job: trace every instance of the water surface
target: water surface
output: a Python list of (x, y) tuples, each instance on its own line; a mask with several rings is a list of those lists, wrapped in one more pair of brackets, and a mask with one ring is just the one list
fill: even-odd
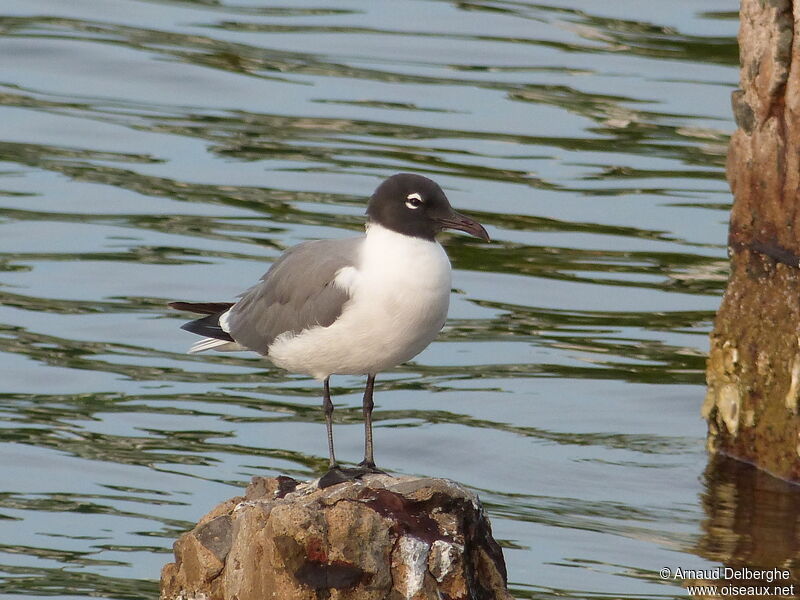
[[(0, 182), (0, 547), (0, 594), (5, 598), (157, 598), (157, 577), (176, 537), (219, 501), (237, 494), (254, 474), (313, 478), (327, 464), (319, 385), (306, 377), (287, 375), (252, 354), (185, 355), (191, 336), (177, 329), (185, 317), (166, 308), (167, 300), (228, 300), (253, 283), (284, 249), (305, 239), (344, 237), (362, 229), (365, 198), (387, 174), (411, 170), (437, 179), (455, 206), (485, 223), (494, 240), (490, 245), (455, 233), (444, 238), (455, 269), (450, 319), (439, 339), (413, 361), (379, 377), (376, 397), (376, 459), (393, 472), (453, 478), (480, 492), (505, 551), (513, 594), (519, 598), (685, 598), (679, 584), (658, 578), (662, 566), (699, 568), (735, 559), (779, 563), (794, 550), (737, 554), (756, 533), (725, 516), (755, 510), (781, 520), (797, 501), (792, 488), (780, 489), (787, 502), (770, 504), (738, 466), (708, 466), (700, 409), (707, 338), (727, 273), (725, 242), (730, 195), (724, 179), (724, 156), (732, 124), (728, 99), (738, 80), (735, 0), (581, 2), (574, 0), (445, 2), (440, 0), (326, 1), (8, 0), (0, 11)], [(335, 377), (337, 451), (346, 462), (361, 460), (361, 377)]]

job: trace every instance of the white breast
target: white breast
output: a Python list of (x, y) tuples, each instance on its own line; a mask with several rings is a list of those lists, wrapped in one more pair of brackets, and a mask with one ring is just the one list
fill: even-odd
[(443, 248), (437, 242), (406, 236), (373, 224), (368, 230), (358, 264), (341, 270), (334, 283), (350, 291), (351, 297), (340, 316), (330, 327), (316, 327), (295, 336), (280, 336), (269, 348), (268, 356), (275, 364), (290, 371), (306, 373), (321, 379), (331, 374), (374, 374), (410, 360), (433, 341), (444, 324), (448, 310), (451, 282), (451, 272), (449, 260)]

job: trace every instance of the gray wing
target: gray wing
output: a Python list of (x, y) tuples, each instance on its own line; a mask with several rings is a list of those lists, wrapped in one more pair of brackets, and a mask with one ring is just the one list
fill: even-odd
[(257, 284), (245, 292), (237, 303), (231, 308), (228, 323), (231, 335), (235, 341), (251, 350), (265, 354), (276, 337), (286, 332), (298, 333), (304, 329), (318, 325), (329, 326), (337, 319), (349, 297), (346, 291), (333, 284), (333, 280), (340, 269), (356, 264), (359, 249), (364, 240), (364, 236), (356, 238), (308, 241), (291, 248), (275, 262)]

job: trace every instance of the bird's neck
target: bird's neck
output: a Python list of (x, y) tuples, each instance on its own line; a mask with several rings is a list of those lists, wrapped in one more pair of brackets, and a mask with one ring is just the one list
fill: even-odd
[(401, 234), (374, 223), (369, 226), (360, 256), (360, 268), (365, 272), (373, 273), (373, 277), (395, 281), (410, 282), (415, 286), (426, 286), (431, 285), (438, 287), (441, 282), (449, 281), (450, 273), (450, 264), (444, 249), (438, 242)]
[(404, 248), (439, 246), (439, 242), (434, 239), (430, 240), (416, 236), (408, 235), (390, 229), (374, 221), (371, 221), (366, 223), (366, 239), (367, 245), (377, 245), (390, 247)]

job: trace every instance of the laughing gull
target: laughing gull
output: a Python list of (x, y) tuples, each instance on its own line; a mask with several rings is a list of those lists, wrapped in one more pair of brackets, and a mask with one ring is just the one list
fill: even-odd
[(444, 229), (457, 229), (489, 242), (487, 231), (478, 222), (454, 211), (440, 186), (432, 180), (416, 174), (401, 173), (391, 176), (378, 186), (368, 202), (366, 234), (354, 238), (307, 241), (289, 249), (276, 260), (259, 282), (241, 295), (239, 302), (171, 302), (171, 308), (207, 315), (183, 325), (183, 329), (204, 336), (188, 352), (254, 350), (287, 371), (309, 375), (323, 382), (323, 402), (331, 472), (339, 468), (335, 457), (332, 429), (333, 406), (328, 383), (332, 374), (362, 374), (368, 376), (362, 404), (365, 426), (365, 455), (359, 466), (365, 472), (376, 471), (373, 453), (372, 423), (373, 391), (376, 374), (412, 359), (434, 340), (445, 323), (451, 288), (451, 267), (448, 257), (435, 236)]

